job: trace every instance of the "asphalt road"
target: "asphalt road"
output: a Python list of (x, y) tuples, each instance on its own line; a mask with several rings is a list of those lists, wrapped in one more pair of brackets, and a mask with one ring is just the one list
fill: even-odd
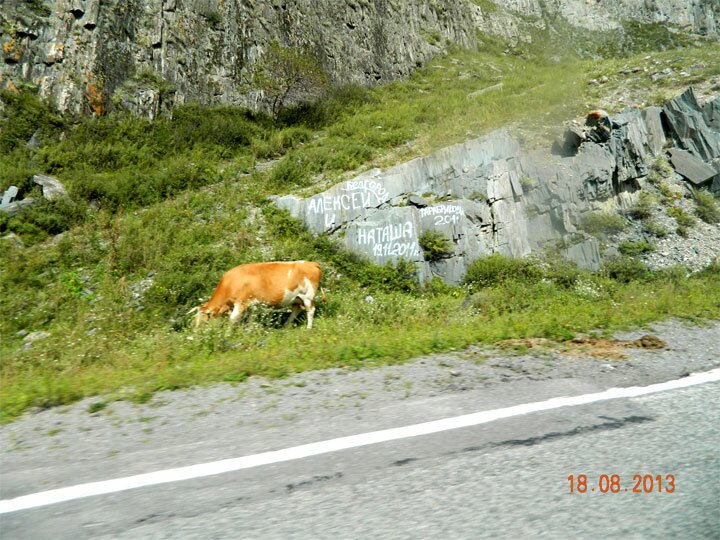
[[(518, 416), (481, 425), (382, 443), (219, 475), (118, 492), (0, 515), (0, 535), (3, 539), (82, 538), (539, 538), (720, 538), (720, 383), (710, 383), (636, 398), (620, 399)], [(29, 434), (72, 412), (37, 415), (3, 430), (3, 439), (14, 439), (14, 448), (3, 448), (1, 499), (66, 486), (277, 449), (305, 443), (555, 397), (596, 392), (611, 386), (658, 382), (685, 374), (687, 361), (703, 370), (718, 364), (716, 327), (688, 334), (682, 345), (683, 354), (642, 352), (630, 361), (617, 362), (604, 381), (605, 364), (596, 364), (597, 374), (586, 372), (587, 365), (563, 378), (522, 376), (504, 383), (447, 392), (389, 395), (384, 399), (360, 407), (316, 408), (297, 418), (268, 422), (269, 409), (257, 424), (227, 429), (227, 415), (198, 415), (196, 423), (212, 427), (212, 431), (193, 431), (185, 413), (185, 424), (166, 423), (151, 442), (123, 443), (125, 424), (114, 425), (114, 438), (99, 428), (86, 430), (89, 445), (74, 432), (61, 444), (41, 445), (53, 435), (31, 441)], [(652, 492), (633, 493), (635, 474), (653, 476)], [(587, 475), (587, 492), (571, 492), (568, 476)], [(623, 365), (634, 365), (635, 377), (617, 375)], [(646, 381), (649, 365), (655, 373), (676, 374)], [(618, 484), (605, 484), (603, 475), (618, 475)], [(398, 377), (389, 380), (400, 385), (403, 372), (389, 367)], [(424, 374), (434, 369), (426, 364), (420, 366)], [(120, 450), (110, 455), (107, 443)], [(664, 486), (658, 493), (657, 475)], [(601, 493), (607, 486), (618, 492)]]

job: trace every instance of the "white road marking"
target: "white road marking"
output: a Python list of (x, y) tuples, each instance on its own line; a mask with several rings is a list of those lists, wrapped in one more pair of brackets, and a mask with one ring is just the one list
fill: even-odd
[(635, 397), (707, 383), (720, 381), (720, 367), (710, 371), (693, 374), (683, 378), (642, 387), (613, 388), (602, 392), (577, 396), (552, 398), (547, 400), (480, 412), (407, 426), (365, 433), (312, 443), (253, 455), (164, 470), (104, 481), (93, 482), (21, 496), (0, 501), (0, 514), (8, 513), (98, 495), (118, 492), (143, 487), (214, 475), (313, 456), (363, 446), (477, 425), (511, 417), (560, 408), (587, 404), (600, 401)]

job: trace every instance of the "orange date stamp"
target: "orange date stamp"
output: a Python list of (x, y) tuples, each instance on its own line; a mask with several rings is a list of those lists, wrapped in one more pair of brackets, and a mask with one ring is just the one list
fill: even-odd
[(585, 474), (571, 475), (567, 477), (570, 493), (625, 493), (673, 493), (675, 489), (675, 476), (671, 474), (660, 475), (644, 474), (632, 474), (632, 481), (628, 478), (623, 478), (618, 474), (601, 474), (595, 479)]

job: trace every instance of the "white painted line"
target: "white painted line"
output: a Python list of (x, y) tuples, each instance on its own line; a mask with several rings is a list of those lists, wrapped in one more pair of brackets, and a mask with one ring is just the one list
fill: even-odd
[(720, 367), (710, 371), (693, 374), (677, 380), (641, 387), (613, 388), (602, 392), (577, 396), (553, 398), (548, 400), (475, 413), (407, 426), (365, 433), (302, 445), (289, 448), (236, 458), (164, 470), (105, 481), (94, 482), (41, 492), (0, 501), (0, 514), (8, 513), (98, 495), (112, 493), (149, 486), (214, 475), (271, 464), (294, 460), (352, 448), (472, 426), (521, 415), (565, 407), (582, 405), (607, 400), (635, 397), (708, 383), (720, 381)]

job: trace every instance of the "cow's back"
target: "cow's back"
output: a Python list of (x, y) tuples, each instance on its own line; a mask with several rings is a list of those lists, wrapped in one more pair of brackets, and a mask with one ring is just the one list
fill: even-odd
[(288, 291), (292, 291), (305, 286), (305, 279), (308, 279), (316, 292), (321, 275), (321, 270), (319, 264), (312, 262), (296, 261), (294, 262), (272, 262), (247, 264), (238, 266), (228, 271), (222, 278), (220, 286), (229, 300), (233, 302), (244, 303), (257, 301), (272, 306), (282, 305)]

